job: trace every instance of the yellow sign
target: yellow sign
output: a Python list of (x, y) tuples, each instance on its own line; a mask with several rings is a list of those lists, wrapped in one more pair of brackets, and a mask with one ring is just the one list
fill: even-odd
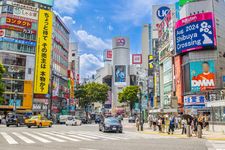
[(47, 94), (48, 92), (49, 83), (50, 77), (50, 70), (51, 56), (52, 36), (52, 25), (53, 15), (51, 11), (40, 9), (39, 12), (38, 31), (37, 43), (36, 52), (36, 59), (35, 74), (34, 89), (34, 93), (37, 94)]
[(149, 60), (149, 69), (153, 69), (154, 68), (153, 63), (154, 58), (153, 55), (149, 55), (148, 62)]

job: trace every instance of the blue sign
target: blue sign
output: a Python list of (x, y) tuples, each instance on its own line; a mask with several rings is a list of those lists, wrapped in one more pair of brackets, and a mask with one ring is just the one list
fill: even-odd
[[(16, 101), (16, 107), (21, 107), (21, 101), (22, 100), (18, 99)], [(9, 102), (9, 106), (14, 106), (14, 99), (10, 99)]]
[[(190, 51), (197, 50), (212, 48), (214, 49), (216, 45), (216, 40), (214, 27), (214, 23), (212, 18), (210, 18), (212, 14), (206, 14), (202, 13), (204, 14), (200, 14), (185, 18), (177, 22), (176, 27), (176, 52), (177, 54)], [(191, 20), (194, 19), (196, 20), (191, 22), (185, 25), (182, 25), (182, 24)], [(207, 20), (204, 20), (204, 17), (207, 17), (207, 15), (209, 16)]]
[(169, 7), (163, 6), (164, 7), (160, 7), (157, 11), (156, 13), (158, 14), (156, 14), (159, 19), (162, 20), (165, 18), (168, 13), (169, 13), (170, 9)]
[(225, 76), (223, 76), (223, 82), (225, 82)]
[(0, 41), (7, 42), (15, 43), (20, 44), (31, 46), (36, 46), (36, 42), (23, 40), (16, 39), (12, 38), (4, 37), (0, 37)]
[(205, 106), (206, 99), (204, 95), (192, 95), (190, 96), (184, 96), (184, 105), (187, 106), (193, 106), (200, 105)]

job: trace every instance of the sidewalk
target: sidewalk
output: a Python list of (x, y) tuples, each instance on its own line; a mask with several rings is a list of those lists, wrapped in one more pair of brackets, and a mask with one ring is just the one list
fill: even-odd
[[(188, 135), (184, 135), (180, 134), (183, 132), (182, 131), (181, 129), (175, 130), (175, 131), (173, 135), (166, 133), (159, 133), (158, 131), (154, 131), (151, 129), (145, 126), (144, 131), (141, 133), (146, 134), (155, 134), (163, 136), (173, 137), (184, 138), (189, 138), (189, 137), (186, 136)], [(202, 138), (205, 139), (210, 140), (225, 141), (225, 133), (219, 132), (214, 132), (203, 130), (203, 133)], [(191, 137), (190, 138), (198, 138), (194, 135)]]

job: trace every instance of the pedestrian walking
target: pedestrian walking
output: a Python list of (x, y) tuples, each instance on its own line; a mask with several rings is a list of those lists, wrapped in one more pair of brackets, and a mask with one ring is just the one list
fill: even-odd
[(187, 120), (183, 118), (181, 122), (182, 126), (182, 134), (186, 134), (187, 132)]
[(153, 117), (153, 131), (156, 131), (157, 123), (157, 118), (155, 117)]
[(204, 118), (202, 114), (200, 114), (198, 118), (198, 125), (200, 125), (203, 130), (203, 124)]
[(168, 134), (169, 130), (170, 121), (168, 117), (168, 115), (165, 119), (165, 129)]
[(153, 123), (153, 117), (150, 113), (148, 117), (149, 128), (152, 129)]
[(161, 119), (162, 121), (162, 131), (164, 134), (165, 130), (165, 117), (163, 115)]
[(171, 117), (170, 120), (169, 129), (168, 134), (173, 134), (174, 133), (175, 121), (175, 117)]
[(162, 121), (161, 117), (159, 117), (157, 123), (159, 131), (160, 132), (162, 132)]
[(197, 136), (198, 122), (198, 120), (196, 116), (194, 116), (193, 121), (192, 119), (193, 132), (195, 135), (196, 136)]
[(140, 129), (140, 121), (139, 117), (136, 117), (136, 120), (135, 120), (137, 131), (141, 130)]

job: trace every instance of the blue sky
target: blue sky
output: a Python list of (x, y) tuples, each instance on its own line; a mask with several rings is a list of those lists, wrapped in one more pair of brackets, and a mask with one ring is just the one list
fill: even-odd
[(129, 36), (131, 43), (131, 53), (141, 53), (141, 33), (142, 25), (147, 23), (151, 23), (151, 11), (152, 5), (172, 3), (178, 0), (55, 0), (55, 4), (54, 9), (61, 17), (70, 30), (71, 32), (71, 41), (75, 41), (79, 42), (79, 47), (81, 58), (81, 77), (86, 77), (90, 76), (95, 73), (95, 70), (103, 66), (102, 58), (103, 50), (106, 49), (111, 49), (111, 39), (116, 36)]

